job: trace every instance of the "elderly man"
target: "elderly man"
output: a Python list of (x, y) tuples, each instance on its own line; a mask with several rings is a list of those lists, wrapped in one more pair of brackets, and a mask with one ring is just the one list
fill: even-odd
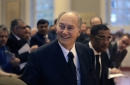
[(56, 30), (57, 28), (57, 40), (55, 40), (47, 44), (40, 47), (35, 51), (30, 54), (27, 65), (24, 72), (22, 76), (22, 80), (26, 82), (29, 85), (96, 85), (94, 79), (94, 58), (93, 51), (84, 45), (83, 44), (75, 43), (76, 39), (80, 34), (81, 24), (82, 21), (80, 17), (77, 13), (73, 12), (64, 12), (60, 14), (58, 18), (57, 25)]
[(27, 30), (26, 32), (26, 25), (24, 21), (20, 19), (14, 19), (13, 21), (12, 19), (11, 26), (11, 32), (8, 39), (7, 44), (8, 48), (9, 47), (11, 52), (15, 54), (15, 56), (19, 58), (20, 59), (20, 63), (26, 62), (28, 58), (29, 52), (30, 52), (38, 48), (38, 46), (32, 46), (29, 50), (24, 52), (20, 52), (20, 48), (21, 50), (22, 48), (26, 43), (27, 45), (27, 41), (24, 39), (26, 35)]

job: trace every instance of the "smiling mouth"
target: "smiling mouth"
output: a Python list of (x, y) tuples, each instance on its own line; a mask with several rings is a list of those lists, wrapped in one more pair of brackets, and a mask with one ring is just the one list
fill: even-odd
[(60, 36), (64, 39), (69, 39), (71, 37)]

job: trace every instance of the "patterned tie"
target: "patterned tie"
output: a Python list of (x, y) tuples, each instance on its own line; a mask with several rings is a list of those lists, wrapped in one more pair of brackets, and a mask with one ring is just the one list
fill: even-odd
[(100, 78), (100, 64), (99, 59), (99, 55), (96, 55), (96, 76), (99, 80)]
[(69, 52), (68, 55), (69, 59), (68, 57), (68, 65), (70, 69), (73, 76), (75, 82), (77, 82), (76, 72), (76, 68), (74, 63), (73, 60), (74, 56), (72, 52)]

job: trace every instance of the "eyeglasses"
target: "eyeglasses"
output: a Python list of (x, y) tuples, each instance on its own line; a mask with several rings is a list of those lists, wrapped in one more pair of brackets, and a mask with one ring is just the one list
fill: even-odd
[(110, 36), (107, 38), (103, 36), (95, 36), (95, 38), (99, 39), (101, 41), (106, 41), (106, 40), (110, 42), (112, 41), (112, 37)]

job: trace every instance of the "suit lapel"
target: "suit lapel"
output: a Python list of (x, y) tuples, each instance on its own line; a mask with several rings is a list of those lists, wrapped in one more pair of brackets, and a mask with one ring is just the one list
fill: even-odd
[(67, 63), (64, 56), (62, 51), (59, 45), (57, 40), (55, 40), (54, 43), (53, 49), (52, 47), (53, 53), (52, 52), (53, 56), (53, 59), (56, 64), (64, 76), (72, 85), (76, 85), (76, 84), (73, 78)]
[(80, 75), (81, 79), (80, 77), (81, 81), (81, 85), (87, 85), (88, 84), (87, 79), (88, 81), (88, 72), (86, 71), (90, 70), (86, 68), (86, 65), (88, 65), (85, 57), (86, 57), (88, 56), (84, 56), (84, 53), (80, 46), (77, 44), (76, 45), (76, 51), (77, 53), (80, 66)]

